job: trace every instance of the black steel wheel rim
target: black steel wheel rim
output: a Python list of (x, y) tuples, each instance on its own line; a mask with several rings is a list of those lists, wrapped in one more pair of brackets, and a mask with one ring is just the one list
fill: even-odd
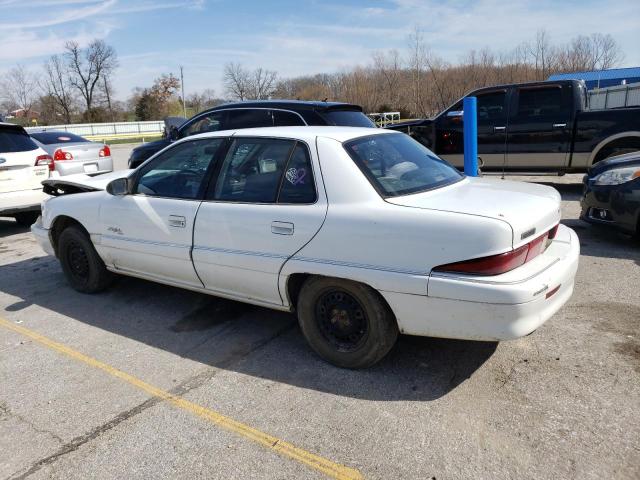
[(325, 339), (330, 345), (340, 351), (347, 352), (354, 351), (361, 347), (366, 340), (369, 329), (369, 321), (365, 310), (358, 300), (346, 291), (339, 289), (332, 289), (321, 294), (317, 301), (315, 310), (317, 326)]
[(71, 273), (77, 280), (87, 280), (90, 272), (89, 259), (84, 247), (79, 243), (74, 241), (69, 244), (67, 248), (67, 262)]

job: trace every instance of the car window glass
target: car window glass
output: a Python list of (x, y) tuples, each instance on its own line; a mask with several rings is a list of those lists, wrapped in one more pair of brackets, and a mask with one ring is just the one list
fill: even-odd
[(80, 143), (89, 142), (89, 140), (77, 135), (67, 132), (40, 132), (31, 134), (31, 136), (41, 143), (46, 144), (76, 143)]
[(24, 131), (9, 129), (4, 130), (0, 130), (0, 153), (11, 153), (27, 151), (31, 151), (38, 148), (31, 138)]
[(364, 127), (368, 128), (375, 127), (375, 123), (361, 111), (357, 110), (344, 110), (336, 109), (334, 110), (328, 110), (319, 112), (322, 118), (326, 121), (328, 125), (343, 126)]
[(275, 126), (305, 126), (306, 124), (299, 115), (293, 112), (277, 110), (273, 111), (274, 122)]
[(381, 134), (357, 138), (345, 143), (344, 147), (351, 157), (382, 196), (395, 196), (424, 191), (453, 183), (464, 177), (456, 169), (406, 134), (395, 134)]
[(548, 88), (542, 88), (520, 89), (519, 91), (517, 116), (520, 117), (530, 118), (551, 115), (556, 115), (563, 112), (562, 89), (557, 87), (552, 87)]
[(502, 91), (500, 92), (494, 92), (477, 95), (477, 113), (479, 121), (485, 120), (506, 119), (506, 92)]
[(305, 145), (298, 142), (287, 165), (278, 198), (278, 203), (313, 203), (316, 199), (316, 193), (309, 154)]
[(283, 173), (295, 143), (291, 140), (287, 140), (263, 138), (237, 138), (233, 142), (223, 162), (214, 193), (214, 199), (228, 201), (267, 203), (275, 202)]
[(211, 132), (227, 129), (224, 120), (225, 112), (213, 112), (209, 114), (199, 118), (182, 130), (181, 133), (183, 137), (189, 136), (202, 133)]
[(264, 109), (238, 109), (228, 111), (228, 129), (238, 129), (251, 128), (268, 127), (273, 126), (273, 121), (270, 110)]
[(162, 197), (188, 199), (195, 199), (199, 197), (205, 175), (224, 139), (225, 138), (214, 138), (183, 142), (176, 145), (163, 153), (152, 162), (144, 166), (136, 186), (134, 193)]

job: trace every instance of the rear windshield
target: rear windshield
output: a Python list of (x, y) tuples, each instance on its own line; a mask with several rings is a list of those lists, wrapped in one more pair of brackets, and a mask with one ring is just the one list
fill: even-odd
[(365, 115), (361, 111), (353, 110), (329, 110), (325, 111), (319, 112), (322, 117), (326, 120), (329, 125), (341, 126), (364, 127), (375, 127), (375, 124)]
[(37, 146), (25, 132), (18, 130), (8, 130), (0, 129), (0, 153), (9, 153), (29, 151), (37, 149)]
[(344, 147), (352, 158), (382, 196), (390, 197), (419, 192), (429, 190), (456, 182), (464, 178), (461, 173), (445, 161), (439, 158), (428, 149), (404, 133), (391, 133), (361, 137), (345, 143)]
[(65, 132), (40, 132), (38, 133), (32, 133), (31, 136), (43, 144), (53, 144), (70, 143), (89, 142), (84, 138), (79, 136), (71, 133)]

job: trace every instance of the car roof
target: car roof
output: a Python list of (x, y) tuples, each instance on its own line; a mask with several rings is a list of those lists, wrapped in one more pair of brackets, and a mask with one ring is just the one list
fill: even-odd
[(222, 104), (207, 110), (207, 112), (223, 109), (258, 108), (276, 108), (292, 110), (320, 110), (343, 109), (362, 111), (362, 108), (358, 105), (340, 102), (311, 101), (301, 100), (274, 99), (272, 100), (252, 100), (237, 102), (233, 102)]
[(271, 127), (240, 129), (212, 132), (190, 136), (185, 138), (185, 140), (198, 138), (223, 137), (233, 136), (242, 137), (254, 136), (305, 140), (309, 142), (313, 141), (318, 137), (330, 138), (340, 142), (345, 142), (355, 138), (372, 135), (385, 134), (402, 134), (396, 131), (378, 128), (337, 126), (293, 126), (289, 127)]

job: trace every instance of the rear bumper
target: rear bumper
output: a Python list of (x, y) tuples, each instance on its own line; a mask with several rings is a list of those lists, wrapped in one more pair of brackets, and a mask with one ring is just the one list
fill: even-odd
[(42, 191), (42, 187), (36, 190), (24, 190), (4, 193), (0, 193), (0, 216), (11, 216), (17, 213), (33, 211), (40, 211), (42, 201), (49, 197)]
[(113, 165), (112, 156), (100, 158), (94, 161), (59, 161), (55, 162), (55, 173), (60, 176), (65, 176), (75, 174), (81, 174), (96, 175), (106, 173), (113, 171)]
[(396, 315), (400, 329), (403, 333), (424, 336), (491, 341), (514, 339), (530, 334), (555, 314), (571, 297), (578, 265), (580, 249), (577, 235), (570, 229), (561, 225), (553, 246), (558, 257), (550, 266), (527, 278), (507, 281), (479, 281), (450, 276), (443, 278), (429, 278), (429, 296), (414, 295), (392, 292), (381, 292)]
[(51, 242), (50, 235), (50, 230), (43, 227), (42, 224), (42, 219), (40, 216), (35, 223), (31, 227), (31, 231), (35, 238), (38, 243), (45, 252), (50, 255), (55, 256), (55, 252)]

